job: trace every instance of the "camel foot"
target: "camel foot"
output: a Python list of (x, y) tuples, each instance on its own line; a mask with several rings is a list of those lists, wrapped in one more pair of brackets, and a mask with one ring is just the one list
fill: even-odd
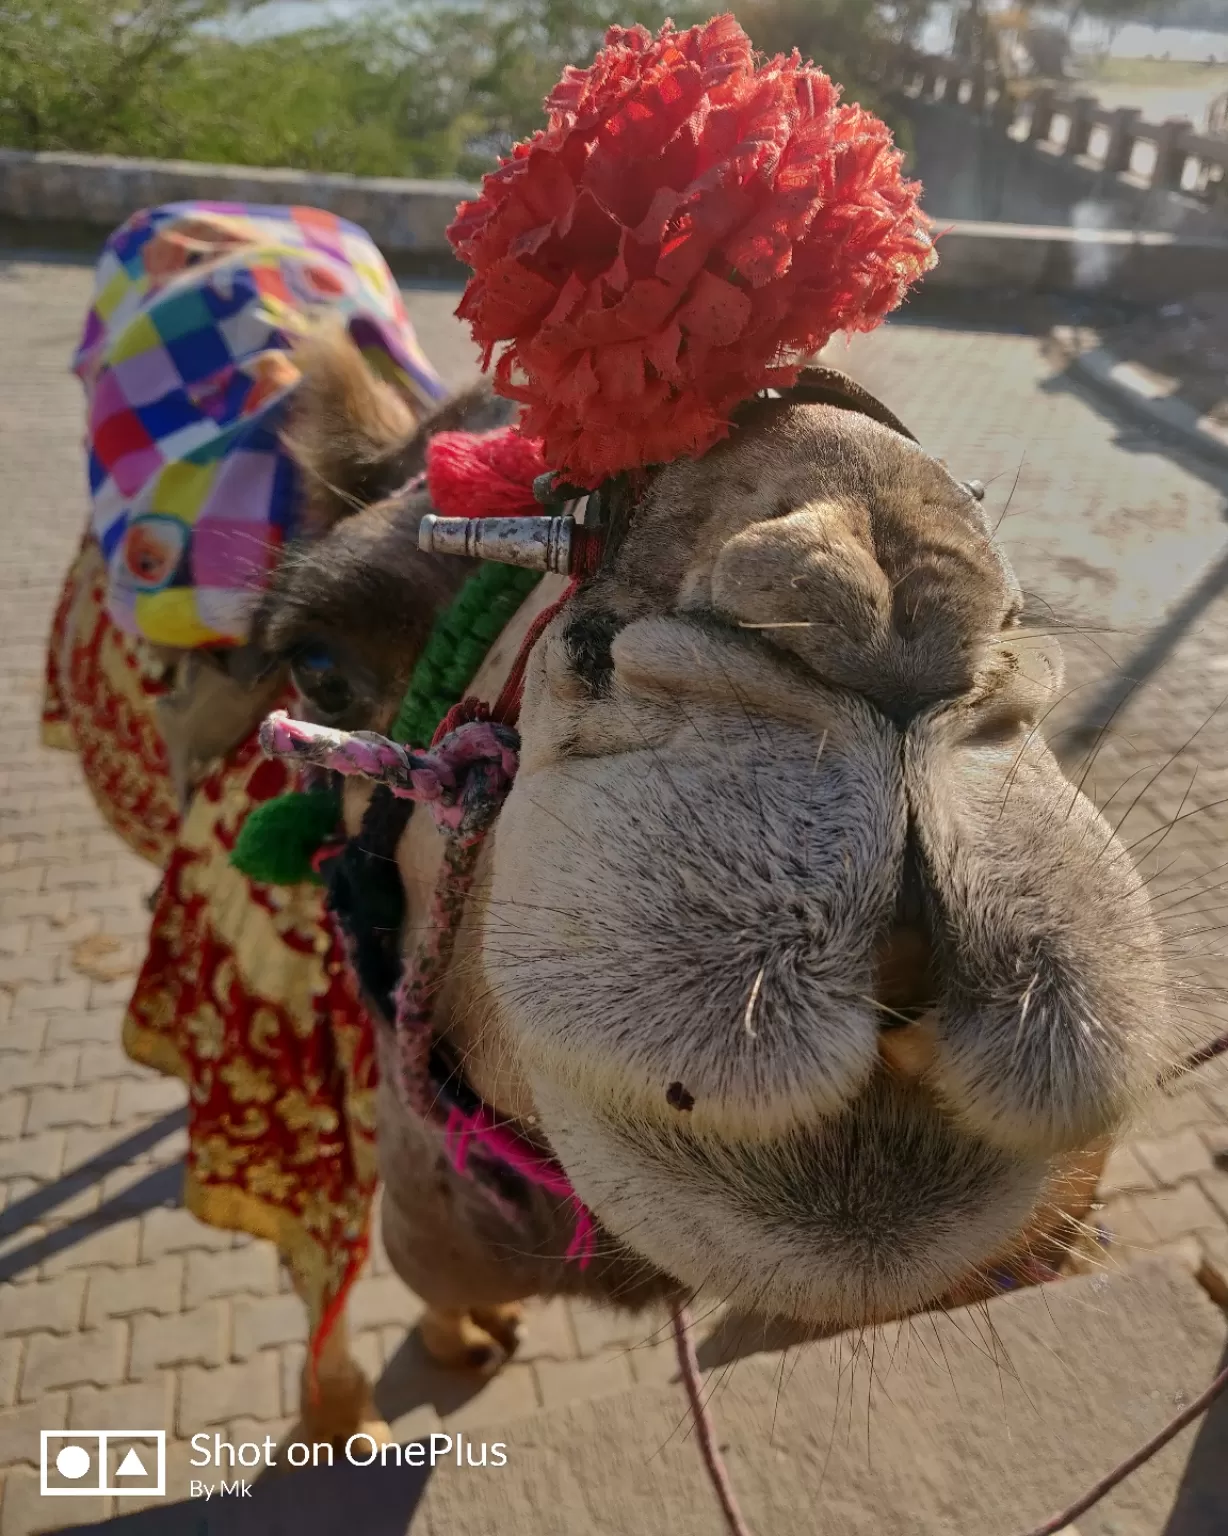
[[(288, 1431), (273, 1454), (271, 1464), (260, 1473), (257, 1482), (279, 1478), (294, 1469), (285, 1455), (287, 1447), (295, 1443), (304, 1444), (310, 1448), (322, 1444), (331, 1446), (335, 1464), (344, 1460), (346, 1442), (355, 1434), (370, 1437), (354, 1446), (355, 1454), (365, 1461), (371, 1456), (371, 1443), (378, 1447), (393, 1443), (394, 1437), (388, 1423), (378, 1416), (359, 1420), (349, 1433), (329, 1435), (318, 1431), (311, 1415), (303, 1415)], [(326, 1458), (313, 1452), (302, 1465), (307, 1466), (328, 1464)]]
[(419, 1323), (420, 1338), (427, 1354), (435, 1363), (449, 1370), (472, 1372), (482, 1376), (493, 1376), (509, 1361), (519, 1344), (523, 1310), (519, 1302), (499, 1306), (475, 1308), (465, 1311), (447, 1311), (429, 1307)]
[(309, 1443), (328, 1443), (339, 1451), (354, 1434), (369, 1435), (377, 1445), (391, 1443), (391, 1431), (375, 1404), (372, 1386), (366, 1375), (351, 1358), (338, 1363), (321, 1364), (313, 1395), (305, 1368), (301, 1379), (299, 1420), (291, 1437)]

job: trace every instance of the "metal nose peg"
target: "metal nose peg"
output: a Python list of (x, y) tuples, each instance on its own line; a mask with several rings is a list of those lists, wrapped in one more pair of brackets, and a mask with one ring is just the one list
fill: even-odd
[(422, 552), (476, 559), (551, 573), (570, 574), (575, 520), (571, 515), (458, 518), (427, 514), (420, 521), (418, 547)]

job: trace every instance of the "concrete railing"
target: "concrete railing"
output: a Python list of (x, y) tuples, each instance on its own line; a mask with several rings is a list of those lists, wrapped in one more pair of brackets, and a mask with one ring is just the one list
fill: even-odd
[[(476, 191), (466, 183), (364, 178), (283, 170), (0, 150), (0, 243), (36, 243), (96, 250), (105, 235), (140, 207), (192, 200), (320, 206), (358, 223), (370, 233), (395, 268), (419, 271), (420, 265), (462, 276), (444, 235), (459, 202)], [(979, 290), (1099, 293), (1138, 303), (1161, 303), (1201, 290), (1228, 288), (1228, 240), (1209, 236), (956, 220), (939, 223), (939, 264), (922, 286), (926, 293)]]
[(1211, 206), (1228, 207), (1228, 139), (1203, 134), (1186, 118), (1171, 118), (1161, 123), (1148, 123), (1136, 108), (1105, 109), (1094, 96), (1045, 85), (1019, 92), (966, 63), (939, 56), (905, 52), (900, 54), (885, 83), (914, 100), (944, 102), (990, 115), (1004, 135), (1048, 153), (1079, 162), (1109, 176), (1119, 176), (1142, 190), (1187, 194)]
[(51, 230), (111, 231), (137, 209), (183, 200), (285, 205), (306, 204), (333, 212), (362, 226), (388, 255), (451, 258), (445, 233), (459, 202), (476, 195), (476, 188), (464, 182), (358, 177), (342, 174), (51, 152), (34, 152), (0, 149), (0, 220)]
[(939, 262), (922, 284), (923, 292), (981, 291), (1081, 294), (1154, 307), (1200, 292), (1228, 290), (1228, 238), (1151, 231), (1101, 230), (992, 222), (954, 221), (939, 228)]

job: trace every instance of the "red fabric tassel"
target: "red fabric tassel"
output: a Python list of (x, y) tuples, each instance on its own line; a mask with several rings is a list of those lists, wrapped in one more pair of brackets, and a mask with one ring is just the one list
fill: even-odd
[(474, 273), (455, 313), (469, 324), (499, 393), (524, 405), (524, 431), (541, 439), (550, 465), (575, 486), (593, 488), (618, 472), (699, 456), (729, 433), (733, 408), (765, 386), (785, 387), (834, 333), (872, 330), (936, 260), (929, 227), (886, 125), (855, 104), (841, 105), (839, 88), (795, 52), (764, 60), (731, 13), (681, 32), (668, 22), (655, 37), (642, 27), (612, 27), (591, 67), (569, 68), (546, 102), (546, 125), (484, 177), (480, 197), (461, 205), (447, 236)]
[(427, 449), (427, 488), (437, 512), (448, 517), (516, 516), (540, 511), (533, 490), (533, 481), (547, 470), (539, 441), (524, 436), (514, 427), (484, 433), (440, 432), (430, 439)]

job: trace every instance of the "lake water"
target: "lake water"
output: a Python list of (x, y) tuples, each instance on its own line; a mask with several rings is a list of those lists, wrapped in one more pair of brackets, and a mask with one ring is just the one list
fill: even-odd
[(349, 20), (378, 13), (386, 0), (268, 0), (252, 13), (228, 29), (234, 35), (245, 37), (265, 36), (309, 26), (325, 24), (331, 20)]
[[(1127, 105), (1140, 108), (1146, 121), (1160, 122), (1170, 117), (1184, 117), (1202, 128), (1210, 103), (1226, 88), (1224, 72), (1209, 70), (1207, 80), (1164, 86), (1149, 86), (1098, 84), (1090, 88), (1108, 108)], [(228, 30), (241, 37), (267, 36), (312, 25), (377, 16), (382, 8), (394, 9), (396, 0), (270, 0)], [(1228, 65), (1228, 33), (1179, 28), (1155, 28), (1134, 24), (1123, 27), (1112, 42), (1111, 55), (1122, 58), (1169, 57), (1176, 60), (1221, 61)], [(951, 6), (936, 5), (920, 44), (927, 52), (942, 53), (948, 48), (951, 32)], [(1103, 51), (1107, 36), (1096, 23), (1083, 23), (1075, 29), (1074, 41), (1078, 50)]]
[[(1205, 60), (1209, 58), (1228, 62), (1228, 31), (1213, 32), (1182, 28), (1158, 28), (1132, 24), (1121, 29), (1113, 43), (1111, 53), (1120, 58), (1169, 57), (1180, 60)], [(333, 20), (347, 20), (376, 14), (390, 4), (390, 0), (268, 0), (232, 30), (243, 36), (268, 35)], [(950, 35), (950, 13), (947, 7), (937, 6), (921, 46), (935, 52), (943, 51)], [(1074, 33), (1076, 46), (1094, 48), (1103, 41), (1103, 31), (1093, 23), (1083, 23)]]

